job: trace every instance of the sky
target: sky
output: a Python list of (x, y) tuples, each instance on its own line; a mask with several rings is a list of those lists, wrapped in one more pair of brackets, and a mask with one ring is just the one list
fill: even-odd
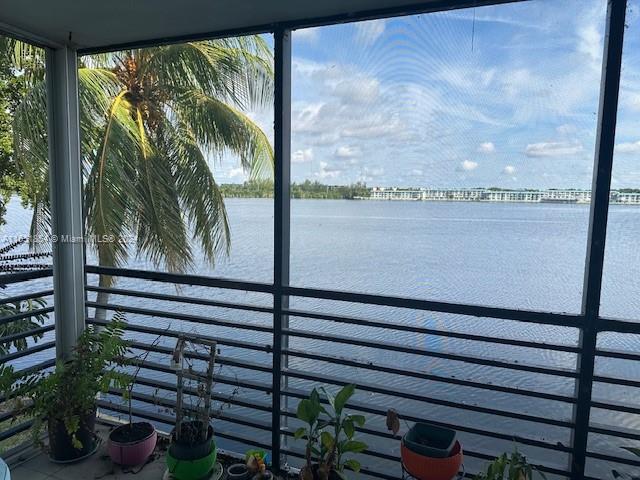
[[(371, 186), (479, 187), (498, 186), (506, 188), (590, 188), (592, 176), (606, 11), (606, 0), (534, 0), (527, 2), (298, 30), (293, 33), (292, 121), (292, 180), (315, 180), (329, 184), (364, 182)], [(631, 0), (628, 14), (613, 179), (613, 188), (640, 186), (640, 0)], [(221, 183), (245, 181), (246, 175), (229, 157), (215, 172)], [(250, 114), (271, 137), (273, 110), (267, 109)]]

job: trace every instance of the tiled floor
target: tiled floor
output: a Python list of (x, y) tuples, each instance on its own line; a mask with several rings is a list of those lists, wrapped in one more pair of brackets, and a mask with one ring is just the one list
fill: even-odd
[[(164, 456), (160, 455), (154, 460), (143, 467), (138, 473), (124, 472), (120, 467), (113, 465), (106, 453), (106, 442), (103, 442), (98, 451), (88, 459), (78, 463), (69, 465), (63, 465), (52, 463), (46, 455), (42, 453), (16, 466), (11, 469), (11, 480), (18, 480), (113, 480), (120, 479), (143, 480), (162, 480), (165, 472)], [(106, 429), (99, 432), (102, 438), (106, 438)]]

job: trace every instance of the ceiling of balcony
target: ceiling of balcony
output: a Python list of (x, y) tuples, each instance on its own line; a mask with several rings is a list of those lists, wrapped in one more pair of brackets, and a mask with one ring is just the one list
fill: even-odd
[[(71, 31), (71, 42), (81, 48), (98, 48), (135, 42), (143, 42), (272, 24), (296, 22), (309, 19), (324, 19), (338, 16), (343, 18), (358, 12), (379, 13), (383, 10), (406, 7), (410, 10), (416, 6), (416, 0), (0, 0), (0, 29), (30, 37), (39, 36), (42, 43), (67, 43)], [(426, 8), (442, 9), (486, 3), (501, 3), (515, 0), (423, 0), (420, 4)]]

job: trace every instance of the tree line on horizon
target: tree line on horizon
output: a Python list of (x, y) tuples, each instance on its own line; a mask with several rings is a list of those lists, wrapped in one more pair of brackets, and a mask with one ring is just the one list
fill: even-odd
[[(300, 183), (293, 182), (290, 187), (291, 198), (298, 199), (352, 199), (369, 196), (369, 189), (365, 183), (358, 182), (354, 184), (346, 185), (326, 185), (316, 181), (306, 180)], [(225, 198), (272, 198), (274, 193), (274, 184), (272, 180), (268, 179), (266, 180), (250, 180), (240, 184), (222, 184), (220, 187), (222, 194)]]

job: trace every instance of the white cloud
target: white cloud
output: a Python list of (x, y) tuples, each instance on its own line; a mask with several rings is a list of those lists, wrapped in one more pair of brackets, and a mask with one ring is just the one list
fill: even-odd
[(511, 176), (515, 174), (516, 173), (516, 169), (514, 166), (510, 165), (506, 165), (503, 170), (503, 172), (505, 175), (509, 175)]
[(561, 135), (568, 135), (575, 134), (577, 130), (576, 126), (571, 124), (563, 124), (556, 127), (556, 129), (557, 133)]
[(640, 93), (629, 93), (625, 95), (623, 91), (621, 94), (623, 94), (623, 101), (625, 106), (631, 110), (636, 112), (640, 112)]
[(358, 42), (364, 45), (371, 45), (384, 33), (386, 26), (386, 20), (382, 19), (378, 20), (374, 20), (355, 23), (356, 31), (356, 38)]
[(341, 174), (341, 170), (330, 166), (327, 162), (321, 161), (320, 164), (320, 170), (313, 175), (321, 179), (330, 179), (335, 178)]
[(369, 78), (353, 78), (340, 81), (335, 87), (333, 92), (335, 96), (339, 97), (342, 101), (356, 103), (372, 103), (378, 98), (379, 92), (379, 82), (377, 79)]
[(371, 182), (384, 175), (385, 171), (383, 167), (373, 167), (371, 168), (365, 167), (362, 171), (357, 180), (361, 182)]
[(579, 39), (578, 50), (579, 52), (585, 54), (594, 63), (598, 63), (602, 57), (603, 49), (601, 35), (597, 27), (594, 23), (584, 25), (578, 29), (578, 34)]
[(478, 148), (478, 152), (483, 153), (494, 153), (496, 149), (494, 143), (490, 142), (485, 142), (480, 144)]
[(469, 160), (463, 160), (465, 161), (461, 162), (460, 167), (465, 171), (471, 171), (476, 169), (479, 165), (477, 162)]
[(628, 142), (617, 144), (615, 148), (615, 152), (626, 154), (640, 154), (640, 140), (635, 142)]
[(306, 28), (293, 31), (293, 38), (292, 36), (294, 42), (299, 40), (309, 42), (315, 42), (318, 40), (320, 32), (320, 27), (313, 27), (309, 28)]
[(244, 177), (245, 175), (244, 169), (241, 167), (236, 167), (238, 168), (233, 168), (229, 171), (227, 177), (232, 178)]
[(360, 147), (356, 146), (345, 145), (337, 148), (334, 154), (336, 157), (349, 159), (361, 156), (362, 154)]
[(583, 147), (581, 143), (577, 141), (571, 142), (545, 142), (530, 144), (526, 145), (525, 153), (528, 157), (532, 157), (536, 158), (541, 157), (552, 157), (573, 156), (583, 151)]
[(416, 176), (422, 176), (424, 172), (420, 169), (414, 169), (412, 170), (411, 171), (411, 175)]
[(313, 160), (313, 148), (303, 149), (297, 150), (293, 153), (292, 158), (292, 162), (297, 164), (302, 163), (307, 163)]

